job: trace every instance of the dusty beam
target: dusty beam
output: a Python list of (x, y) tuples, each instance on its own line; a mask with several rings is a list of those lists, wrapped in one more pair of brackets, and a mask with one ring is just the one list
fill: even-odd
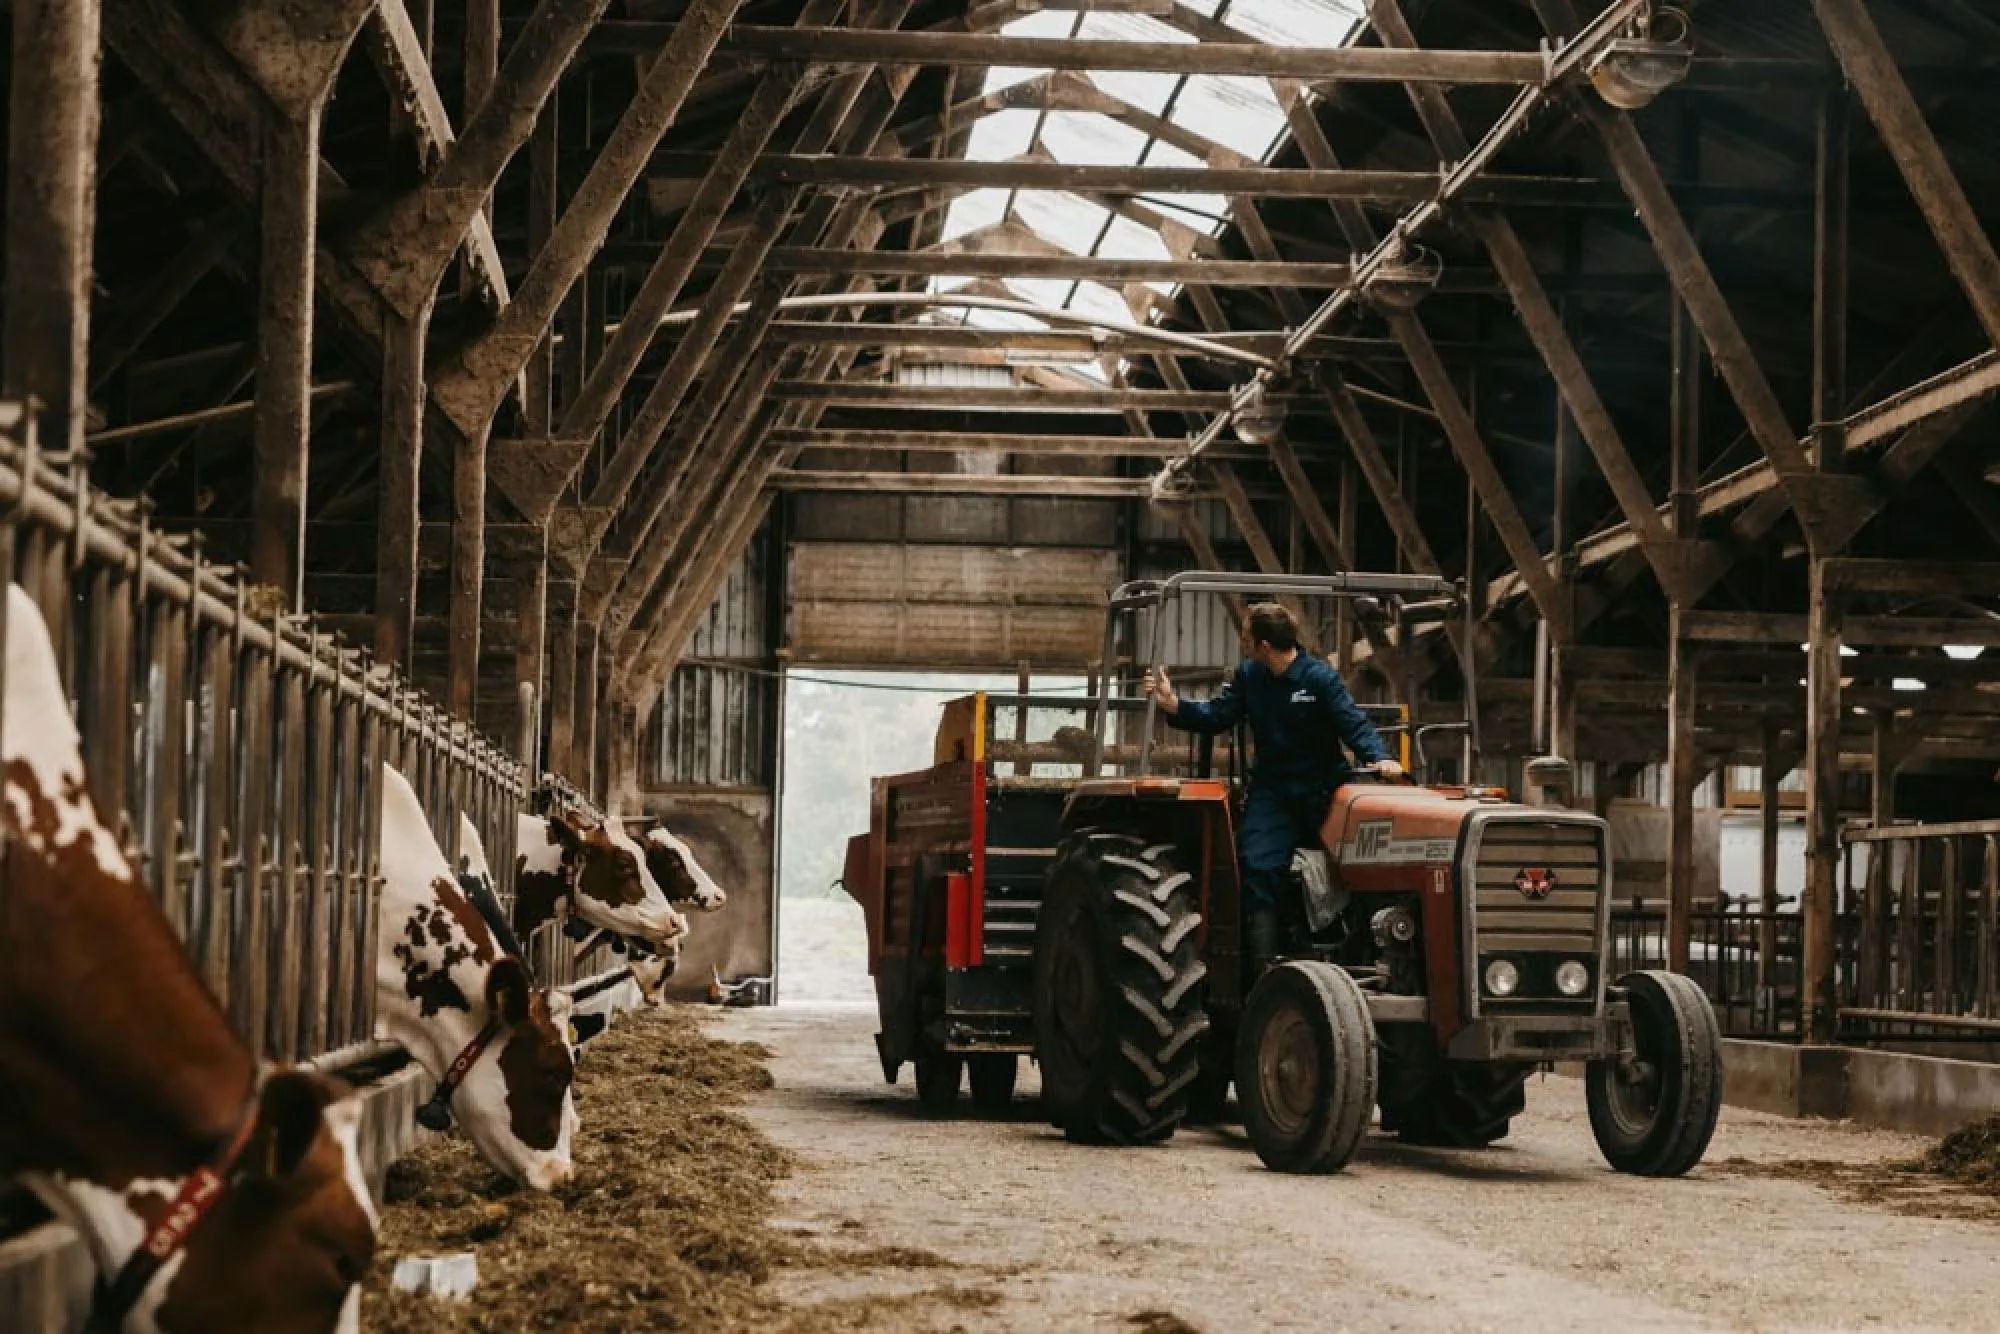
[[(829, 28), (808, 29), (743, 25), (733, 28), (717, 49), (718, 55), (845, 64), (941, 66), (1009, 66), (1069, 70), (1136, 71), (1367, 82), (1524, 85), (1541, 83), (1546, 69), (1540, 53), (1489, 51), (1403, 51), (1359, 46), (1324, 48), (1267, 45), (1121, 41)], [(654, 55), (672, 36), (678, 25), (654, 22), (609, 22), (600, 24), (590, 43), (591, 52)]]
[(1127, 259), (1096, 256), (888, 251), (877, 251), (779, 246), (771, 249), (763, 267), (767, 272), (790, 273), (864, 274), (882, 277), (932, 276), (1057, 278), (1113, 284), (1154, 281), (1232, 286), (1330, 287), (1346, 282), (1352, 267), (1344, 263), (1229, 261), (1225, 260)]
[[(822, 187), (1010, 188), (1113, 194), (1215, 193), (1268, 198), (1334, 198), (1383, 203), (1420, 203), (1436, 197), (1443, 178), (1431, 172), (1303, 169), (1255, 166), (1189, 167), (1070, 164), (1029, 159), (982, 161), (775, 153), (759, 159), (750, 175), (756, 181)], [(1522, 207), (1580, 207), (1606, 204), (1606, 192), (1597, 181), (1564, 177), (1488, 175), (1464, 184), (1458, 197), (1466, 201)], [(654, 154), (650, 174), (664, 178), (702, 176), (712, 159), (710, 154), (678, 151)]]
[(21, 1), (13, 6), (13, 56), (9, 111), (4, 312), (0, 312), (0, 342), (5, 342), (0, 383), (8, 397), (40, 399), (47, 439), (63, 450), (82, 445), (85, 421), (98, 114), (99, 6), (96, 0)]
[[(1105, 458), (1132, 457), (1167, 457), (1181, 448), (1179, 439), (1105, 435), (1037, 434), (817, 428), (788, 428), (769, 431), (765, 443), (771, 449), (794, 448), (889, 451), (933, 454), (988, 453)], [(1244, 447), (1234, 452), (1224, 451), (1213, 457), (1254, 457), (1254, 450)]]
[(694, 0), (595, 158), (587, 175), (491, 329), (441, 361), (432, 374), (433, 394), (442, 409), (462, 432), (486, 427), (517, 376), (528, 363), (554, 315), (602, 243), (609, 226), (662, 136), (671, 127), (739, 0)]
[(2000, 261), (1979, 215), (1975, 212), (1862, 0), (1813, 0), (1813, 5), (1829, 43), (1896, 164), (1990, 340), (2000, 345)]
[(1070, 499), (1145, 499), (1149, 493), (1147, 479), (1007, 474), (996, 475), (905, 472), (868, 472), (805, 470), (776, 470), (767, 483), (774, 490), (1015, 497), (1056, 497)]
[(407, 319), (426, 301), (508, 163), (528, 139), (543, 108), (580, 43), (607, 6), (609, 0), (543, 0), (515, 39), (493, 87), (475, 102), (478, 108), (425, 183), (394, 198), (354, 232), (341, 249), (349, 262), (381, 292), (385, 301)]
[[(925, 408), (1099, 412), (1116, 412), (1131, 409), (1146, 411), (1212, 411), (1228, 406), (1228, 392), (1133, 389), (1073, 389), (938, 386), (786, 379), (775, 382), (772, 391), (775, 397), (816, 402), (830, 406), (860, 406), (909, 409)], [(1276, 395), (1279, 402), (1298, 402), (1297, 396)]]

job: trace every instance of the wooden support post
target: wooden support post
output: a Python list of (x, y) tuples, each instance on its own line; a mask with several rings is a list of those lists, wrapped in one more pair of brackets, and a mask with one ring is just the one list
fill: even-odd
[[(1278, 554), (1241, 481), (1229, 463), (1216, 463), (1210, 470), (1234, 524), (1250, 549), (1257, 567), (1265, 574), (1284, 574), (1289, 572)], [(1294, 599), (1286, 598), (1280, 600), (1292, 610), (1300, 625), (1303, 645), (1310, 650), (1316, 648), (1316, 635), (1306, 619), (1304, 608)]]
[(1829, 588), (1823, 558), (1811, 558), (1807, 647), (1807, 877), (1802, 905), (1803, 965), (1800, 1002), (1802, 1034), (1808, 1042), (1831, 1043), (1836, 1029), (1835, 959), (1835, 900), (1840, 854), (1840, 736), (1842, 719), (1840, 647), (1844, 609), (1841, 594)]
[(457, 446), (453, 458), (452, 539), (449, 608), (448, 704), (454, 714), (468, 722), (476, 722), (485, 555), (486, 430), (470, 432)]
[(1668, 969), (1685, 974), (1689, 966), (1694, 892), (1694, 838), (1693, 793), (1700, 776), (1694, 738), (1697, 669), (1694, 647), (1682, 631), (1680, 609), (1676, 605), (1670, 613), (1670, 651), (1668, 685), (1668, 752), (1667, 775), (1669, 821), (1667, 882), (1668, 904)]
[[(515, 677), (518, 698), (532, 705), (537, 716), (517, 720), (521, 735), (538, 745), (541, 733), (540, 716), (547, 713), (544, 685), (544, 649), (547, 624), (548, 576), (546, 549), (519, 562), (518, 640), (515, 655)], [(526, 764), (535, 765), (537, 757), (529, 747), (518, 757)], [(518, 689), (523, 686), (530, 687), (533, 693), (524, 694)]]
[(601, 679), (599, 633), (596, 625), (579, 618), (576, 623), (577, 631), (575, 730), (572, 739), (572, 771), (588, 791), (603, 792), (598, 780), (599, 714), (599, 694)]
[(390, 313), (383, 322), (382, 431), (378, 485), (378, 544), (376, 581), (374, 654), (377, 660), (408, 671), (415, 628), (421, 464), (427, 397), (424, 378), (424, 350), (431, 310), (428, 302), (415, 321)]
[(77, 449), (83, 445), (88, 376), (87, 365), (98, 127), (99, 0), (24, 0), (13, 5), (6, 202), (4, 310), (0, 310), (0, 342), (5, 342), (0, 384), (9, 398), (37, 398), (43, 411), (42, 438), (53, 449)]
[[(557, 220), (558, 194), (557, 155), (557, 106), (551, 98), (530, 139), (528, 231), (530, 251), (538, 254), (546, 244)], [(525, 367), (524, 426), (531, 437), (546, 437), (552, 428), (555, 367), (553, 337), (546, 330)]]
[(1969, 201), (1863, 0), (1812, 0), (1828, 42), (1910, 190), (1991, 342), (2000, 346), (2000, 261), (1983, 222)]
[(571, 776), (579, 771), (575, 759), (579, 645), (576, 600), (579, 587), (571, 581), (550, 581), (547, 592), (548, 626), (546, 634), (547, 654), (548, 743), (544, 767), (551, 772)]
[(1767, 717), (1762, 725), (1760, 779), (1760, 914), (1757, 988), (1760, 996), (1768, 996), (1773, 982), (1772, 966), (1776, 951), (1776, 916), (1779, 906), (1778, 894), (1780, 787), (1789, 766), (1781, 773), (1779, 756), (1780, 734), (1777, 720)]
[(1815, 205), (1815, 245), (1812, 444), (1814, 465), (1823, 471), (1840, 471), (1844, 465), (1845, 441), (1841, 424), (1847, 405), (1849, 212), (1849, 116), (1846, 89), (1837, 85), (1823, 94), (1818, 121)]
[(258, 327), (250, 577), (281, 590), (288, 608), (301, 608), (309, 445), (315, 249), (320, 113), (316, 107), (297, 121), (267, 111), (264, 129), (260, 212), (261, 238), (258, 295)]
[[(1349, 556), (1354, 552), (1357, 534), (1359, 505), (1359, 478), (1352, 458), (1343, 460), (1341, 469), (1336, 542), (1338, 551)], [(1353, 668), (1356, 620), (1350, 600), (1343, 599), (1339, 603), (1337, 665), (1344, 674)], [(1409, 645), (1398, 645), (1398, 654), (1408, 652)], [(1400, 680), (1403, 673), (1391, 672), (1392, 679)]]

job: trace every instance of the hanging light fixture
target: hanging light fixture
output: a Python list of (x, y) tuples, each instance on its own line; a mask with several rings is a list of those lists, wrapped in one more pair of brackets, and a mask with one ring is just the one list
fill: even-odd
[(1693, 52), (1690, 21), (1682, 11), (1668, 6), (1654, 6), (1633, 19), (1627, 34), (1612, 40), (1589, 66), (1589, 77), (1598, 94), (1611, 106), (1630, 112), (1649, 106), (1662, 92), (1685, 79), (1691, 66)]
[(1284, 428), (1286, 414), (1282, 406), (1277, 403), (1269, 391), (1265, 377), (1260, 375), (1251, 381), (1243, 403), (1237, 409), (1233, 419), (1236, 436), (1245, 443), (1258, 446), (1269, 445), (1278, 439)]
[(1438, 253), (1423, 246), (1411, 246), (1399, 242), (1395, 249), (1364, 283), (1361, 294), (1371, 305), (1388, 312), (1405, 313), (1415, 309), (1436, 287), (1441, 277), (1444, 262)]

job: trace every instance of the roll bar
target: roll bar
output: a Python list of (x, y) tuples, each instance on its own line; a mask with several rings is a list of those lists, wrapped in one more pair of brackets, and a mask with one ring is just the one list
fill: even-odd
[[(1127, 617), (1152, 611), (1146, 637), (1145, 666), (1157, 663), (1162, 618), (1158, 613), (1166, 604), (1189, 594), (1248, 594), (1270, 599), (1287, 596), (1366, 600), (1384, 605), (1384, 612), (1401, 627), (1420, 622), (1448, 621), (1466, 607), (1464, 583), (1439, 576), (1350, 572), (1324, 575), (1280, 574), (1196, 570), (1180, 572), (1163, 580), (1132, 580), (1117, 587), (1110, 595), (1101, 655), (1091, 774), (1101, 773), (1112, 706), (1111, 697), (1119, 623)], [(1150, 696), (1146, 699), (1139, 772), (1148, 773), (1157, 704)]]

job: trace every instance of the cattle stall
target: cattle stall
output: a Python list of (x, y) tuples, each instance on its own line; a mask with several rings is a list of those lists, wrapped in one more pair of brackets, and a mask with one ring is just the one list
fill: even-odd
[[(396, 1048), (373, 1039), (381, 765), (398, 768), (417, 791), (440, 847), (455, 857), (461, 811), (471, 820), (490, 856), (501, 903), (511, 910), (516, 818), (524, 809), (533, 777), (521, 763), (380, 664), (303, 617), (270, 610), (240, 570), (205, 561), (201, 540), (152, 528), (145, 503), (114, 500), (93, 489), (75, 456), (45, 454), (19, 405), (0, 404), (0, 563), (46, 619), (77, 724), (92, 797), (236, 1029), (258, 1058), (341, 1075), (364, 1089), (363, 1158), (376, 1178), (413, 1139), (412, 1110), (428, 1095), (431, 1080)], [(63, 1328), (96, 1274), (82, 1244), (23, 1195), (0, 1195), (0, 1329)], [(580, 954), (552, 923), (523, 943), (536, 976), (547, 985), (568, 985), (609, 964), (601, 945)], [(544, 784), (555, 806), (602, 819), (581, 793), (555, 782)]]

